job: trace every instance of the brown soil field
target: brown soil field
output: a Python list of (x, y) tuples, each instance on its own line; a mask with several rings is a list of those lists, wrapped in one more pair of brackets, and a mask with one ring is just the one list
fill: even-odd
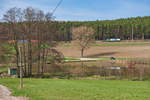
[[(134, 45), (132, 46), (110, 46), (106, 47), (108, 46), (102, 47), (96, 46), (92, 46), (84, 51), (84, 57), (109, 57), (114, 56), (112, 57), (127, 58), (150, 58), (150, 45)], [(62, 52), (63, 53), (65, 57), (80, 57), (81, 53), (80, 49), (76, 46), (72, 45), (68, 46), (58, 46), (56, 47), (58, 51)]]

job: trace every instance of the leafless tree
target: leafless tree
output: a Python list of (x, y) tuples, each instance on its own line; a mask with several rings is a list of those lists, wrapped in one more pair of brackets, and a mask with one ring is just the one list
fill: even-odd
[[(40, 74), (40, 73), (43, 75), (47, 60), (48, 56), (54, 56), (49, 54), (53, 53), (52, 52), (51, 49), (53, 45), (52, 45), (53, 43), (57, 44), (54, 42), (55, 38), (54, 33), (56, 32), (56, 28), (53, 28), (53, 17), (51, 13), (44, 13), (43, 11), (35, 9), (31, 7), (30, 7), (23, 10), (19, 8), (12, 8), (4, 15), (4, 19), (9, 25), (8, 29), (9, 35), (9, 39), (13, 41), (12, 42), (14, 45), (16, 51), (17, 65), (18, 67), (19, 65), (19, 46), (23, 47), (22, 48), (22, 56), (21, 56), (23, 67), (24, 65), (24, 69), (23, 71), (25, 76), (31, 76), (32, 74), (33, 65), (37, 64), (37, 73)], [(35, 42), (32, 41), (35, 40)], [(55, 51), (54, 54), (56, 53)]]
[(84, 26), (79, 26), (81, 27), (74, 27), (71, 29), (73, 36), (72, 38), (75, 40), (80, 47), (81, 51), (81, 57), (83, 57), (84, 50), (88, 48), (89, 47), (88, 44), (91, 43), (94, 37), (94, 30), (92, 28)]
[(19, 65), (19, 54), (18, 45), (18, 41), (19, 37), (18, 39), (18, 33), (19, 33), (17, 28), (17, 24), (21, 19), (21, 14), (22, 16), (21, 11), (21, 9), (19, 8), (14, 7), (14, 8), (9, 9), (6, 13), (6, 15), (5, 13), (3, 18), (9, 25), (9, 38), (12, 40), (14, 40), (13, 44), (16, 51), (16, 60), (17, 58), (16, 63), (18, 67)]

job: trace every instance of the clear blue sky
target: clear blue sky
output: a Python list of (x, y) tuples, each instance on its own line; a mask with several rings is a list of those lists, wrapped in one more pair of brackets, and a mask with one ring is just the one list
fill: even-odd
[[(95, 20), (103, 20), (114, 19), (131, 17), (142, 16), (149, 16), (150, 14), (150, 0), (64, 0), (60, 6), (57, 10), (54, 15), (56, 18), (56, 20), (76, 20), (80, 21)], [(4, 14), (4, 12), (10, 8), (15, 7), (23, 8), (30, 7), (37, 8), (45, 11), (46, 12), (51, 12), (59, 1), (60, 0), (0, 0), (0, 18), (2, 18), (2, 14)]]

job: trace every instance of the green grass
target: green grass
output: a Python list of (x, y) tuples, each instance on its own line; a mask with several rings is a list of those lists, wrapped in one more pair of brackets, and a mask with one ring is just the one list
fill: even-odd
[(8, 72), (8, 68), (14, 66), (16, 66), (16, 64), (0, 64), (0, 73), (4, 72)]
[(123, 46), (137, 46), (150, 45), (150, 42), (116, 42), (118, 43), (114, 42), (108, 42), (110, 43), (105, 43), (93, 44), (89, 44), (89, 46), (94, 47), (113, 47), (116, 46), (114, 47), (120, 46), (118, 47)]
[[(150, 61), (150, 59), (148, 58), (114, 58), (117, 60), (130, 60), (143, 61)], [(99, 57), (101, 58), (92, 57), (92, 58), (100, 60), (100, 61), (104, 61), (111, 60), (110, 57)], [(64, 61), (69, 61), (76, 60), (80, 60), (80, 58), (76, 58), (68, 57), (64, 57)]]
[(30, 100), (150, 100), (150, 83), (148, 82), (128, 81), (121, 81), (113, 80), (115, 81), (105, 80), (66, 80), (46, 79), (24, 79), (24, 88), (22, 89), (19, 88), (19, 79), (0, 79), (0, 84), (2, 84), (9, 87), (15, 96), (26, 96), (30, 98)]
[(64, 60), (81, 60), (79, 58), (75, 58), (69, 57), (64, 57)]
[(7, 72), (8, 71), (8, 67), (4, 66), (0, 66), (0, 73), (3, 72)]

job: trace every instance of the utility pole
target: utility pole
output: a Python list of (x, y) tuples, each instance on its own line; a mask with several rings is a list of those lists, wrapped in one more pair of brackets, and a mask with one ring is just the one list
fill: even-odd
[(145, 36), (144, 32), (145, 26), (143, 25), (143, 21), (144, 20), (140, 19), (140, 23), (142, 28), (142, 39), (145, 40), (144, 34)]
[(134, 39), (134, 34), (133, 23), (132, 26), (132, 42)]
[(19, 63), (20, 73), (20, 88), (23, 88), (23, 82), (22, 69), (23, 65), (22, 67), (22, 52), (21, 54), (22, 50), (22, 47), (19, 47), (19, 61), (20, 59)]

